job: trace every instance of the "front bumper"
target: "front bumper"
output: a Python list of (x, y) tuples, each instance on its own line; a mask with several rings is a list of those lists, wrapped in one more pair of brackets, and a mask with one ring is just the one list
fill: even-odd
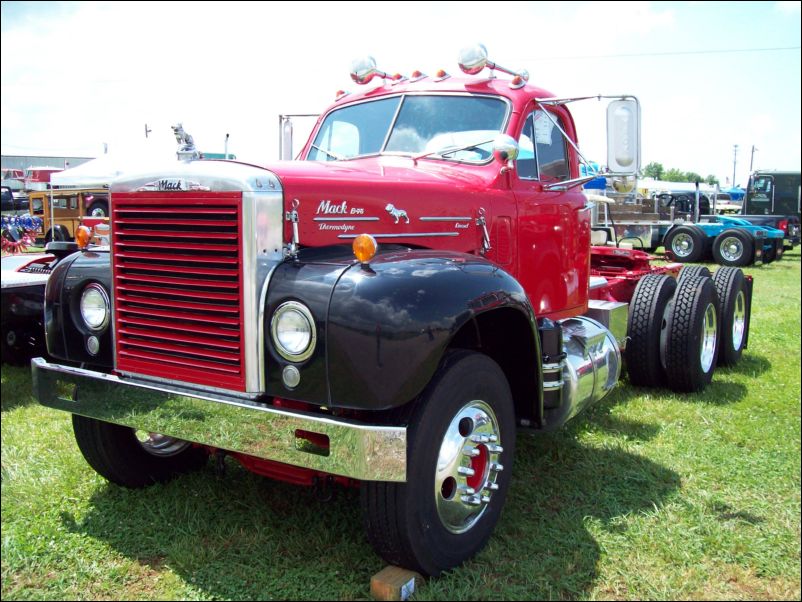
[[(406, 428), (371, 425), (299, 412), (280, 410), (258, 403), (159, 384), (123, 379), (114, 375), (49, 363), (42, 358), (34, 358), (31, 362), (34, 394), (41, 405), (144, 431), (159, 433), (213, 447), (337, 475), (363, 480), (402, 482), (406, 480)], [(329, 444), (322, 456), (321, 450), (307, 451), (308, 433), (327, 436)]]

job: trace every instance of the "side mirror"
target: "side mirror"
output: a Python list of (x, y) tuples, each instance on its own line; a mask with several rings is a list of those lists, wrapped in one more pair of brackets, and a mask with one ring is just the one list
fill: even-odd
[(637, 175), (640, 169), (640, 112), (638, 100), (634, 98), (612, 101), (607, 108), (607, 166), (611, 172), (623, 175)]
[(517, 141), (509, 135), (504, 134), (500, 134), (493, 140), (493, 155), (495, 159), (503, 163), (514, 161), (517, 159), (519, 152), (519, 146)]

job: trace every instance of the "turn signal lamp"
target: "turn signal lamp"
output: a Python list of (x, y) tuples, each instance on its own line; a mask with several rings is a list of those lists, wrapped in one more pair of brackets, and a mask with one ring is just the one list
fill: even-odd
[(90, 228), (84, 225), (80, 225), (76, 230), (75, 235), (75, 240), (78, 245), (80, 249), (85, 249), (88, 245), (92, 237), (92, 232)]
[(378, 249), (378, 245), (374, 237), (368, 234), (359, 234), (354, 240), (352, 246), (355, 257), (363, 264), (369, 262), (375, 255)]

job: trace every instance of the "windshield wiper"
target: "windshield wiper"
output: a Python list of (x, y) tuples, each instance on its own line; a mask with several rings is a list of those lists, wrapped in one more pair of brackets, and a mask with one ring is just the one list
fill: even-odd
[(343, 157), (334, 153), (321, 148), (314, 144), (310, 144), (311, 148), (315, 149), (327, 155), (335, 160), (345, 160), (345, 157)]
[(418, 160), (431, 156), (436, 155), (443, 157), (455, 153), (476, 148), (485, 144), (492, 143), (495, 139), (491, 139), (480, 142), (471, 143), (461, 147), (441, 149), (436, 151), (429, 152), (412, 157), (413, 162), (417, 163)]

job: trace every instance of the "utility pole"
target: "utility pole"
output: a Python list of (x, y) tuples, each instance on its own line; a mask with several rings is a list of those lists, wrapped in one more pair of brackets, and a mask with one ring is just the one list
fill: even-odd
[(753, 144), (751, 150), (750, 167), (749, 172), (751, 176), (751, 174), (753, 170), (753, 166), (754, 154), (756, 150), (759, 150)]
[(152, 129), (148, 129), (148, 127), (146, 123), (145, 126), (145, 137), (148, 138), (148, 134), (152, 131)]
[(733, 167), (732, 186), (734, 187), (736, 186), (736, 182), (735, 178), (736, 174), (737, 154), (738, 150), (738, 145), (736, 144), (735, 143), (734, 148)]

